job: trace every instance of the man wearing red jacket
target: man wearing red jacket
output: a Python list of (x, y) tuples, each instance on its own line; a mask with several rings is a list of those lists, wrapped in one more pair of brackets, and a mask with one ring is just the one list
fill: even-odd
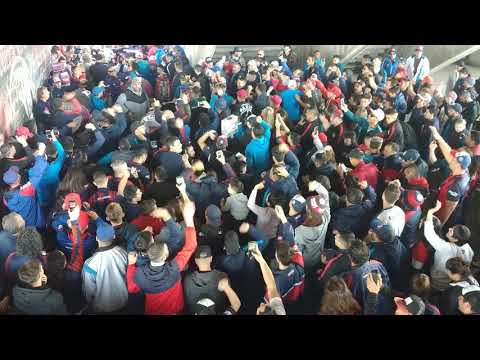
[(197, 246), (197, 240), (193, 217), (195, 213), (195, 204), (187, 197), (186, 192), (185, 185), (179, 187), (183, 200), (183, 206), (182, 211), (185, 224), (185, 243), (183, 247), (177, 254), (173, 260), (167, 261), (169, 254), (168, 248), (165, 243), (157, 242), (150, 247), (147, 252), (150, 261), (146, 264), (142, 266), (136, 266), (137, 253), (129, 253), (128, 258), (129, 262), (127, 272), (127, 284), (129, 293), (136, 293), (143, 291), (145, 295), (145, 315), (169, 315), (180, 314), (184, 307), (184, 299), (183, 288), (181, 282), (181, 275)]
[(316, 87), (319, 89), (323, 97), (327, 99), (327, 106), (331, 103), (335, 104), (338, 107), (340, 107), (340, 103), (343, 96), (342, 92), (340, 88), (337, 84), (338, 82), (338, 78), (332, 78), (328, 83), (326, 87), (321, 80), (313, 78), (309, 79), (314, 82)]
[(350, 163), (354, 168), (351, 172), (351, 176), (355, 176), (361, 181), (366, 180), (371, 187), (375, 190), (378, 182), (378, 170), (377, 166), (373, 163), (368, 163), (368, 164), (363, 161), (364, 153), (357, 149), (353, 149), (348, 156)]

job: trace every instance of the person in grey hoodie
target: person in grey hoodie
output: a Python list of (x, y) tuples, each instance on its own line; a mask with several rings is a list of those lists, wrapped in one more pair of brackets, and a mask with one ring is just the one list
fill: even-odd
[(329, 223), (331, 218), (328, 191), (320, 184), (316, 191), (318, 195), (307, 198), (306, 215), (304, 222), (295, 229), (295, 242), (303, 255), (306, 272), (313, 270), (321, 264), (321, 253), (324, 247), (325, 239)]
[(89, 217), (95, 220), (97, 228), (96, 237), (98, 243), (98, 247), (93, 256), (86, 260), (83, 266), (82, 273), (83, 289), (86, 300), (88, 304), (88, 312), (91, 311), (96, 314), (107, 314), (121, 311), (126, 305), (128, 300), (127, 282), (126, 277), (128, 257), (126, 251), (122, 248), (114, 243), (115, 233), (113, 227), (105, 222), (94, 212), (89, 212)]
[(116, 104), (120, 104), (125, 112), (131, 112), (133, 115), (134, 121), (141, 121), (146, 114), (150, 106), (150, 102), (148, 96), (142, 87), (142, 83), (143, 79), (141, 77), (133, 78), (131, 84), (128, 89), (117, 98)]
[(37, 259), (33, 259), (28, 261), (19, 269), (18, 274), (19, 283), (12, 289), (13, 304), (13, 308), (10, 313), (15, 314), (40, 315), (67, 315), (67, 310), (63, 300), (63, 296), (58, 292), (52, 289), (47, 286), (47, 277), (44, 272), (41, 262)]

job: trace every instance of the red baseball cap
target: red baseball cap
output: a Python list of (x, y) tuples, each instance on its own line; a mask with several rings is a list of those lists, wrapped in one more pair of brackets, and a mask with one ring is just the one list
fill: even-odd
[(31, 131), (26, 127), (25, 126), (21, 126), (16, 129), (16, 136), (25, 136), (29, 138), (33, 137), (33, 135)]
[(240, 98), (244, 98), (248, 97), (248, 92), (246, 90), (242, 89), (241, 89), (237, 91), (236, 95)]
[(76, 193), (70, 193), (66, 195), (64, 201), (64, 208), (68, 208), (71, 201), (75, 202), (78, 205), (76, 206), (81, 206), (82, 204), (80, 195)]
[(433, 82), (433, 80), (431, 76), (426, 76), (422, 79), (422, 83), (425, 84), (432, 84)]
[(273, 95), (271, 98), (272, 103), (277, 107), (281, 105), (282, 101), (282, 98), (278, 95)]
[(318, 137), (322, 143), (324, 145), (328, 144), (328, 139), (325, 133), (321, 132), (319, 132), (318, 135)]

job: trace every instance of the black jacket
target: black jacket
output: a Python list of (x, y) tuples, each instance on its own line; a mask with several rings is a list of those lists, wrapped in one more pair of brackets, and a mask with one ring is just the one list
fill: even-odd
[(137, 228), (133, 225), (124, 221), (121, 225), (114, 227), (115, 233), (115, 239), (116, 245), (120, 246), (128, 251), (134, 251), (135, 247), (134, 243), (137, 237), (138, 233)]
[(217, 270), (204, 272), (196, 271), (186, 276), (183, 282), (186, 310), (189, 314), (194, 314), (194, 306), (196, 302), (204, 298), (208, 298), (215, 302), (217, 313), (225, 311), (225, 295), (218, 290), (218, 282), (222, 277), (227, 275)]
[(16, 285), (12, 290), (13, 304), (13, 308), (12, 313), (15, 314), (40, 315), (63, 315), (68, 314), (63, 300), (63, 296), (58, 292), (47, 287), (36, 288), (24, 287), (20, 285)]
[(178, 190), (174, 182), (170, 181), (166, 182), (155, 182), (147, 186), (144, 196), (145, 199), (156, 199), (157, 206), (162, 207), (167, 205), (169, 201), (179, 195)]

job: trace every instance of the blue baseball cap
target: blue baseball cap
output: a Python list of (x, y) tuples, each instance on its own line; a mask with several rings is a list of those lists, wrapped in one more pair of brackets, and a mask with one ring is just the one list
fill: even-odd
[(471, 157), (468, 152), (462, 151), (457, 151), (453, 150), (452, 149), (451, 154), (457, 161), (464, 170), (468, 169), (471, 163)]
[(4, 173), (3, 177), (3, 181), (7, 184), (10, 185), (15, 183), (19, 178), (20, 176), (19, 172), (19, 168), (16, 166), (12, 166)]
[(415, 162), (419, 159), (420, 155), (418, 151), (415, 149), (409, 149), (403, 153), (403, 160), (406, 161), (415, 161)]
[(112, 241), (115, 237), (115, 233), (113, 228), (112, 225), (106, 223), (102, 221), (97, 225), (97, 229), (96, 233), (97, 241), (104, 242), (108, 242)]
[(388, 224), (385, 224), (377, 218), (376, 218), (371, 221), (370, 226), (371, 230), (377, 235), (382, 242), (391, 242), (395, 239), (395, 235), (392, 226)]

